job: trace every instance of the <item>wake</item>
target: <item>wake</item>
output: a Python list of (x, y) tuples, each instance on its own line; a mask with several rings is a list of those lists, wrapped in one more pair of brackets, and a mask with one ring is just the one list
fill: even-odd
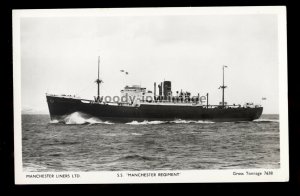
[(210, 121), (206, 121), (200, 120), (196, 121), (192, 120), (186, 120), (176, 119), (178, 120), (170, 121), (149, 121), (145, 120), (141, 122), (135, 121), (133, 121), (125, 124), (132, 125), (149, 125), (166, 124), (188, 124), (192, 123), (197, 124), (210, 124), (215, 122)]
[[(53, 124), (57, 124), (61, 123), (69, 125), (73, 125), (92, 124), (115, 124), (109, 121), (104, 121), (96, 117), (93, 117), (89, 115), (79, 112), (75, 112), (71, 114), (66, 116), (65, 116), (58, 120), (51, 120), (50, 123)], [(149, 125), (168, 124), (208, 124), (215, 123), (211, 121), (199, 120), (189, 120), (175, 119), (177, 120), (168, 121), (164, 121), (156, 120), (150, 121), (146, 120), (142, 121), (132, 121), (124, 124), (131, 125)]]
[[(95, 124), (114, 124), (113, 122), (100, 120), (99, 118), (95, 117), (79, 112), (75, 112), (71, 114), (66, 116), (65, 115), (62, 119), (56, 120), (51, 120), (50, 123), (53, 124), (57, 124), (61, 123), (65, 124), (70, 125)], [(209, 124), (214, 123), (216, 122), (201, 120), (189, 120), (175, 119), (177, 120), (168, 121), (164, 121), (156, 120), (150, 121), (146, 120), (142, 121), (132, 121), (124, 124), (131, 125), (149, 125), (170, 124)], [(277, 119), (257, 119), (252, 122), (264, 123), (273, 122), (277, 122), (278, 124), (279, 120)]]

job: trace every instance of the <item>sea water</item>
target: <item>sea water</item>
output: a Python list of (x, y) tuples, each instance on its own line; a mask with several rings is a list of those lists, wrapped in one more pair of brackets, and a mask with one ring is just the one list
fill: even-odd
[(171, 121), (134, 121), (127, 123), (115, 123), (94, 118), (85, 118), (78, 111), (66, 117), (64, 124), (56, 121), (51, 121), (49, 115), (22, 115), (22, 149), (23, 171), (106, 171), (129, 170), (167, 170), (242, 169), (267, 168), (280, 168), (279, 127), (278, 115), (263, 115), (260, 119), (250, 122), (221, 122), (177, 120)]

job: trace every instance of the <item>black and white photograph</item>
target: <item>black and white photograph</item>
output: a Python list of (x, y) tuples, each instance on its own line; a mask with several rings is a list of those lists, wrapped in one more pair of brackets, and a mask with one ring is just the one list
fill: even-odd
[(286, 33), (286, 11), (284, 6), (256, 7), (130, 8), (13, 10), (13, 38), (15, 174), (16, 184), (151, 183), (206, 182), (273, 182), (289, 180), (288, 149), (287, 64)]

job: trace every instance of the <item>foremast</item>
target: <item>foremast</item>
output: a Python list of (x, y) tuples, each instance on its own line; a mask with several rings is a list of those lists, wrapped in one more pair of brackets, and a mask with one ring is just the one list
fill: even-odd
[(97, 83), (97, 97), (95, 97), (95, 101), (97, 102), (101, 102), (100, 95), (100, 84), (104, 82), (100, 79), (100, 56), (98, 56), (98, 76), (95, 82)]

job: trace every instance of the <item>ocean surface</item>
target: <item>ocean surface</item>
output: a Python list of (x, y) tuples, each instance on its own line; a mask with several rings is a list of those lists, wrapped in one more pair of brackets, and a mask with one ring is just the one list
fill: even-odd
[(177, 120), (173, 121), (150, 121), (123, 123), (115, 123), (104, 121), (94, 118), (84, 119), (80, 113), (74, 113), (65, 119), (65, 123), (50, 121), (49, 115), (22, 115), (22, 144), (23, 170), (29, 172), (58, 171), (107, 171), (130, 170), (168, 170), (242, 169), (267, 168), (280, 168), (279, 130), (279, 124), (278, 115), (262, 115), (261, 119), (251, 122), (218, 122)]

